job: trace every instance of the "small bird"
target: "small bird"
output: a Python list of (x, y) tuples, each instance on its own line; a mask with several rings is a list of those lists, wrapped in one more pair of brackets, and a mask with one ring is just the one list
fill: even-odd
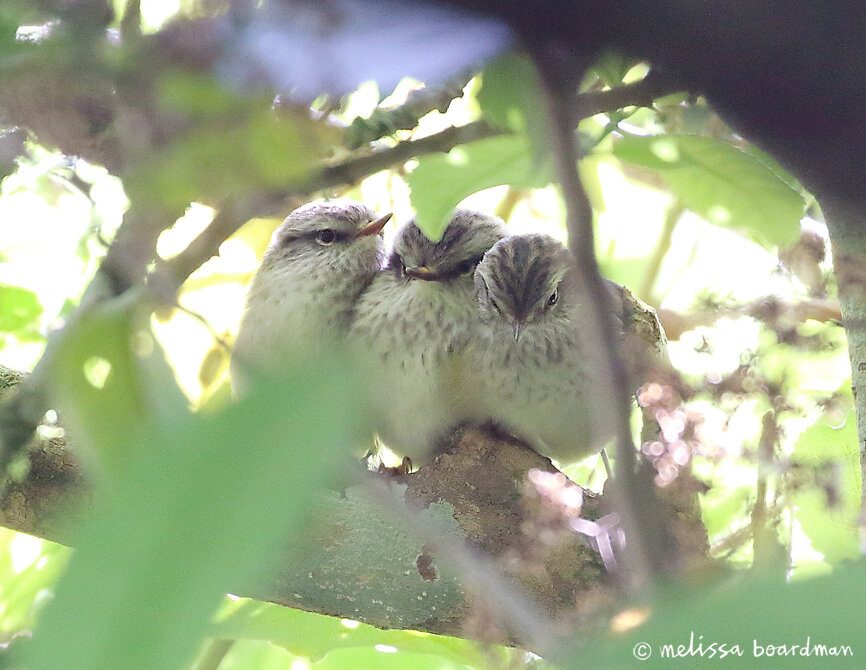
[[(568, 463), (601, 448), (614, 432), (612, 422), (596, 398), (604, 397), (602, 378), (604, 371), (600, 349), (593, 345), (593, 328), (580, 314), (585, 299), (573, 257), (560, 242), (543, 234), (513, 236), (497, 242), (485, 255), (474, 274), (479, 320), (462, 358), (462, 364), (451, 395), (453, 411), (467, 421), (491, 421), (521, 438), (543, 454)], [(608, 286), (613, 300), (621, 306), (621, 298), (612, 281)], [(617, 309), (616, 327), (621, 335), (622, 320)]]
[(504, 224), (500, 218), (468, 210), (458, 210), (453, 215), (440, 242), (433, 243), (411, 220), (398, 231), (387, 268), (380, 272), (358, 301), (348, 338), (370, 358), (370, 372), (378, 381), (378, 389), (375, 393), (377, 433), (386, 445), (417, 463), (434, 450), (437, 441), (455, 422), (444, 394), (443, 382), (448, 367), (466, 344), (478, 318), (473, 281), (473, 272), (487, 250), (505, 235)]
[(329, 343), (343, 339), (351, 321), (356, 301), (381, 268), (384, 257), (384, 244), (380, 233), (392, 214), (379, 217), (364, 204), (349, 200), (335, 199), (310, 203), (291, 212), (275, 233), (250, 286), (232, 357), (230, 373), (235, 394), (242, 393), (252, 371), (267, 371), (288, 357), (308, 355), (325, 350)]

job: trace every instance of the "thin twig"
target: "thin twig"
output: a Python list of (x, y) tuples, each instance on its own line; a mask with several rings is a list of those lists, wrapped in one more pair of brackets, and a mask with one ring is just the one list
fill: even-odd
[(260, 192), (246, 195), (243, 199), (224, 203), (210, 225), (192, 241), (184, 251), (169, 260), (158, 262), (147, 280), (155, 285), (154, 292), (167, 298), (174, 294), (188, 277), (209, 258), (215, 254), (221, 244), (249, 219), (292, 209), (312, 194), (344, 185), (351, 185), (370, 175), (402, 164), (416, 156), (449, 151), (456, 146), (504, 133), (483, 122), (475, 122), (463, 126), (453, 127), (421, 139), (405, 141), (392, 147), (326, 167), (313, 173), (310, 178), (280, 192)]
[(751, 516), (751, 526), (753, 546), (753, 567), (757, 568), (766, 567), (773, 557), (772, 545), (768, 525), (767, 495), (768, 489), (768, 478), (775, 455), (775, 449), (778, 433), (775, 411), (769, 411), (764, 415), (762, 423), (762, 430), (759, 442), (758, 467), (758, 476), (756, 486), (756, 499)]
[(606, 386), (597, 390), (610, 399), (616, 433), (616, 472), (614, 480), (620, 512), (628, 543), (626, 556), (634, 583), (640, 585), (649, 583), (651, 576), (663, 570), (667, 562), (665, 543), (658, 519), (653, 518), (654, 511), (652, 488), (638, 476), (636, 451), (631, 435), (628, 381), (623, 359), (619, 352), (610, 299), (596, 262), (594, 245), (593, 212), (577, 171), (578, 151), (574, 130), (579, 119), (588, 116), (587, 110), (575, 110), (576, 97), (560, 79), (562, 72), (557, 63), (548, 63), (538, 60), (556, 150), (557, 170), (566, 207), (566, 224), (569, 236), (569, 244), (577, 263), (577, 267), (590, 298), (587, 302), (588, 321), (595, 326), (594, 344), (598, 349), (606, 371)]
[(639, 296), (651, 304), (654, 304), (652, 291), (658, 276), (663, 260), (670, 249), (673, 232), (685, 208), (681, 201), (677, 200), (670, 205), (666, 211), (661, 234), (651, 256), (641, 284)]
[(350, 151), (386, 136), (392, 135), (399, 130), (408, 130), (416, 127), (421, 117), (435, 110), (444, 113), (453, 100), (462, 96), (464, 87), (471, 78), (471, 74), (465, 73), (445, 81), (442, 85), (425, 87), (411, 92), (402, 105), (391, 109), (377, 107), (368, 118), (355, 118), (344, 133), (343, 143)]
[(656, 99), (678, 92), (685, 92), (684, 87), (673, 79), (654, 70), (648, 73), (642, 80), (632, 83), (601, 91), (590, 91), (576, 95), (575, 104), (581, 119), (601, 113), (608, 112), (630, 106), (645, 107), (650, 107)]
[(193, 666), (192, 670), (217, 670), (228, 653), (235, 644), (235, 640), (231, 639), (213, 639), (208, 641), (203, 655)]

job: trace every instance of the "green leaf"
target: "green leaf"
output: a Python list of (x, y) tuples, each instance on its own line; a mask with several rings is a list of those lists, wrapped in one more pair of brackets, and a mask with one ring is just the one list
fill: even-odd
[[(795, 516), (816, 551), (820, 552), (831, 565), (861, 556), (858, 523), (860, 510), (861, 475), (855, 415), (851, 412), (842, 428), (834, 428), (822, 422), (816, 423), (803, 432), (794, 447), (793, 462), (814, 468), (816, 475), (826, 477), (812, 486), (803, 487), (793, 493), (793, 500), (796, 506)], [(828, 504), (828, 495), (822, 484), (833, 490), (834, 504)]]
[[(291, 670), (295, 658), (282, 649), (271, 645), (265, 642), (239, 640), (233, 642), (230, 649), (218, 666), (219, 670)], [(214, 666), (196, 665), (195, 668), (205, 668)]]
[[(338, 650), (330, 654), (324, 659), (312, 666), (317, 670), (466, 670), (468, 666), (432, 655), (409, 653), (397, 651), (386, 645), (378, 648), (372, 647), (353, 650)], [(470, 667), (485, 668), (483, 661)], [(504, 664), (498, 667), (509, 667)]]
[[(171, 421), (184, 414), (186, 401), (174, 382), (167, 364), (137, 304), (132, 300), (108, 305), (92, 312), (65, 333), (58, 350), (55, 389), (65, 425), (72, 433), (83, 457), (100, 473), (115, 474), (126, 468), (132, 452), (142, 440), (166, 440)], [(149, 383), (156, 376), (156, 385)]]
[(782, 180), (766, 163), (726, 143), (695, 135), (664, 135), (643, 137), (627, 136), (616, 143), (613, 152), (619, 159), (657, 172), (686, 207), (712, 223), (746, 231), (766, 245), (788, 246), (798, 239), (800, 232), (799, 222), (804, 210), (804, 201), (800, 193)]
[(509, 53), (494, 59), (484, 70), (482, 76), (482, 86), (477, 95), (477, 100), (484, 118), (493, 125), (516, 132), (525, 131), (529, 121), (536, 117), (543, 116), (543, 108), (540, 102), (541, 98), (540, 82), (534, 66), (529, 58), (517, 53)]
[(407, 630), (382, 630), (366, 624), (252, 600), (245, 600), (232, 604), (232, 612), (216, 626), (212, 634), (217, 637), (247, 640), (266, 640), (285, 649), (294, 655), (308, 658), (314, 661), (330, 656), (336, 650), (371, 650), (377, 645), (385, 645), (398, 651), (435, 657), (442, 662), (475, 665), (483, 661), (475, 644), (461, 639)]
[[(162, 358), (158, 349), (142, 350), (125, 336), (136, 327), (119, 319), (103, 319), (100, 329), (88, 334), (130, 347), (131, 357), (106, 348), (115, 378), (126, 381), (115, 388), (107, 381), (101, 392), (144, 399), (137, 414), (133, 414), (124, 460), (97, 484), (89, 503), (92, 514), (73, 542), (76, 549), (67, 571), (56, 590), (56, 597), (44, 613), (22, 665), (35, 670), (57, 668), (59, 658), (65, 670), (120, 668), (127, 670), (160, 670), (178, 668), (191, 659), (209, 626), (209, 619), (226, 592), (251, 589), (270, 579), (306, 519), (315, 493), (332, 478), (349, 445), (353, 428), (364, 423), (357, 406), (362, 396), (348, 360), (335, 351), (330, 358), (283, 371), (277, 376), (290, 384), (264, 381), (247, 397), (222, 411), (200, 417), (189, 412), (165, 366), (148, 364), (151, 357)], [(92, 439), (114, 439), (117, 433), (92, 429), (92, 423), (107, 419), (99, 411), (105, 401), (89, 396), (68, 399), (83, 420), (79, 428)], [(85, 347), (78, 341), (71, 351), (80, 356)], [(112, 445), (98, 444), (98, 451), (111, 451)], [(131, 400), (123, 399), (117, 408), (127, 409)]]
[(4, 284), (0, 284), (0, 331), (11, 332), (24, 329), (34, 323), (44, 311), (36, 294), (28, 289)]
[(701, 497), (701, 507), (703, 519), (709, 536), (711, 539), (718, 534), (731, 529), (735, 519), (744, 517), (747, 509), (750, 496), (753, 491), (752, 487), (741, 486), (728, 488), (718, 487), (711, 489), (708, 493)]
[(610, 51), (603, 54), (592, 68), (596, 73), (601, 81), (608, 87), (613, 87), (621, 85), (626, 75), (636, 62), (632, 59), (628, 59), (620, 52), (614, 51)]
[[(679, 586), (661, 588), (653, 604), (640, 603), (634, 615), (649, 614), (648, 622), (623, 634), (594, 635), (565, 655), (563, 666), (598, 669), (630, 668), (711, 667), (717, 662), (720, 668), (862, 668), (866, 647), (863, 642), (862, 604), (866, 598), (866, 563), (861, 562), (839, 567), (830, 575), (788, 584), (781, 580), (751, 575), (737, 575), (723, 582), (696, 589)], [(683, 652), (676, 659), (664, 651), (664, 645), (683, 646)], [(838, 648), (840, 655), (820, 655), (816, 645)], [(723, 659), (720, 648), (723, 643), (729, 651), (737, 644), (742, 655), (735, 652)], [(789, 654), (775, 653), (777, 645), (787, 645)], [(651, 652), (647, 660), (636, 660), (636, 653)], [(845, 644), (854, 655), (841, 656)], [(804, 656), (803, 650), (808, 643), (813, 655)], [(800, 647), (791, 654), (790, 649), (794, 644)], [(766, 652), (769, 645), (774, 647), (773, 653)]]
[(436, 241), (440, 239), (455, 207), (466, 197), (480, 190), (504, 184), (525, 188), (539, 188), (548, 184), (553, 178), (552, 166), (548, 163), (542, 166), (534, 165), (528, 140), (525, 136), (513, 135), (504, 135), (481, 140), (457, 147), (447, 154), (434, 154), (420, 158), (417, 166), (407, 178), (411, 191), (412, 204), (417, 214), (416, 223), (430, 239)]
[[(44, 599), (40, 596), (53, 587), (66, 564), (71, 551), (66, 547), (9, 530), (0, 528), (0, 581), (3, 585), (0, 595), (0, 633), (7, 639), (15, 634), (33, 627)], [(21, 556), (22, 544), (26, 545), (24, 552), (34, 551), (33, 561), (25, 565), (16, 565), (17, 561), (13, 561), (13, 552)]]
[(525, 135), (529, 138), (534, 162), (538, 165), (543, 164), (550, 151), (547, 117), (543, 102), (544, 98), (538, 74), (530, 58), (522, 54), (512, 52), (494, 59), (485, 69), (482, 76), (482, 86), (477, 95), (477, 100), (483, 116), (491, 125)]
[(306, 111), (287, 109), (273, 110), (269, 99), (262, 97), (243, 98), (228, 93), (215, 82), (199, 77), (174, 77), (168, 78), (161, 91), (163, 108), (184, 120), (185, 128), (170, 142), (157, 148), (123, 176), (131, 200), (141, 202), (160, 202), (170, 207), (181, 207), (195, 200), (218, 200), (256, 190), (287, 187), (304, 179), (314, 170), (338, 135), (335, 129), (310, 119)]

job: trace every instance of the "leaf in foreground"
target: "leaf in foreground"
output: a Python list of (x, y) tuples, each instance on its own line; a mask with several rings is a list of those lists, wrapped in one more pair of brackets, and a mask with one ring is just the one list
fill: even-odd
[[(110, 668), (166, 670), (183, 666), (192, 657), (224, 592), (265, 578), (275, 569), (289, 536), (301, 527), (314, 492), (328, 479), (335, 460), (342, 455), (355, 415), (355, 399), (344, 368), (333, 366), (295, 370), (286, 387), (265, 383), (247, 398), (219, 414), (197, 417), (182, 407), (171, 408), (171, 418), (149, 410), (129, 419), (140, 425), (129, 433), (135, 444), (125, 451), (128, 460), (113, 480), (103, 485), (93, 500), (94, 513), (79, 534), (73, 558), (36, 632), (24, 665), (32, 670), (57, 668), (61, 659), (64, 670)], [(142, 373), (137, 374), (124, 374), (125, 379), (146, 379), (148, 386), (139, 390), (143, 397), (176, 393), (173, 378)], [(102, 351), (107, 358), (147, 368), (151, 357), (163, 358), (157, 350), (144, 357), (125, 357), (120, 351)], [(114, 332), (107, 339), (120, 349), (124, 340)]]

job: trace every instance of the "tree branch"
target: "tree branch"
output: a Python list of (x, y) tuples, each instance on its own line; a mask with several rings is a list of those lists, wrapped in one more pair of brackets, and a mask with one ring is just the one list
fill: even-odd
[(453, 127), (421, 139), (405, 141), (365, 156), (354, 157), (314, 172), (310, 178), (282, 191), (261, 192), (247, 195), (243, 198), (225, 202), (214, 220), (184, 251), (167, 261), (158, 261), (148, 280), (157, 287), (156, 294), (166, 299), (177, 291), (190, 274), (216, 253), (220, 244), (251, 218), (271, 215), (289, 210), (307, 200), (311, 194), (353, 184), (370, 175), (402, 164), (415, 157), (440, 152), (447, 152), (459, 145), (504, 133), (480, 121), (461, 126)]
[(571, 83), (581, 79), (585, 71), (575, 54), (566, 49), (557, 50), (555, 46), (548, 51), (536, 51), (535, 55), (542, 82), (556, 150), (557, 171), (566, 207), (566, 225), (569, 235), (569, 243), (589, 299), (587, 317), (597, 330), (593, 345), (598, 351), (605, 370), (597, 377), (605, 381), (597, 390), (600, 396), (609, 400), (615, 433), (616, 470), (613, 481), (618, 502), (617, 509), (622, 516), (627, 539), (628, 574), (622, 575), (636, 585), (647, 585), (652, 576), (672, 567), (670, 557), (666, 553), (664, 535), (654, 514), (655, 509), (653, 487), (647, 471), (638, 473), (635, 447), (631, 435), (628, 379), (623, 359), (618, 351), (614, 312), (609, 295), (595, 258), (593, 211), (577, 172), (578, 148), (574, 134), (577, 120), (589, 114), (577, 106)]
[(798, 325), (810, 319), (821, 322), (842, 320), (842, 316), (839, 302), (835, 300), (823, 300), (815, 299), (796, 302), (781, 300), (773, 295), (738, 305), (725, 305), (684, 313), (662, 308), (658, 310), (658, 316), (669, 339), (678, 340), (684, 332), (703, 326), (711, 326), (722, 318), (734, 318), (747, 316), (763, 321), (773, 328)]
[(354, 150), (383, 137), (391, 135), (400, 130), (408, 130), (416, 127), (420, 118), (435, 110), (444, 113), (454, 99), (461, 97), (465, 86), (471, 78), (471, 74), (467, 73), (452, 78), (440, 85), (425, 87), (411, 92), (403, 104), (391, 109), (376, 108), (368, 118), (356, 117), (344, 133), (343, 143), (349, 150)]
[[(576, 525), (575, 510), (568, 503), (571, 484), (547, 460), (514, 438), (486, 428), (465, 427), (454, 431), (443, 453), (410, 475), (392, 482), (389, 494), (406, 498), (397, 512), (382, 503), (386, 496), (363, 480), (341, 492), (325, 493), (310, 526), (309, 537), (293, 538), (293, 544), (312, 547), (310, 553), (287, 552), (284, 567), (271, 583), (253, 592), (239, 586), (235, 592), (310, 611), (361, 620), (386, 628), (407, 628), (528, 645), (537, 650), (556, 650), (555, 631), (599, 607), (605, 607), (620, 595), (607, 570), (600, 547), (612, 545), (611, 513), (619, 507), (608, 492), (599, 497), (584, 491), (580, 525)], [(24, 480), (8, 484), (0, 499), (0, 525), (66, 543), (94, 500), (73, 448), (63, 440), (38, 438), (29, 445), (30, 470)], [(681, 557), (706, 556), (707, 538), (687, 471), (667, 489), (661, 516), (668, 523)], [(626, 336), (629, 366), (647, 365), (640, 353), (659, 349), (661, 334), (653, 313), (623, 290), (623, 317), (632, 326)], [(529, 608), (518, 593), (528, 594), (540, 614), (525, 622)], [(0, 380), (15, 386), (21, 375), (0, 368)], [(439, 537), (444, 523), (458, 534), (452, 540)], [(533, 470), (553, 476), (542, 484)], [(553, 624), (539, 628), (543, 617), (549, 617)]]
[[(572, 486), (546, 459), (513, 438), (484, 429), (470, 428), (454, 431), (447, 451), (417, 471), (391, 483), (379, 481), (355, 483), (340, 492), (324, 493), (311, 521), (308, 537), (293, 539), (293, 544), (309, 548), (304, 552), (287, 552), (283, 568), (268, 585), (258, 589), (236, 588), (233, 592), (304, 610), (363, 621), (384, 628), (404, 628), (525, 646), (550, 653), (560, 629), (621, 597), (596, 547), (602, 536), (582, 534), (573, 528), (602, 529), (601, 518), (613, 511), (607, 493), (599, 497), (584, 491), (580, 527), (563, 491)], [(56, 541), (68, 542), (92, 501), (86, 480), (64, 440), (34, 442), (30, 452), (31, 469), (26, 479), (7, 488), (0, 500), (0, 525)], [(682, 557), (705, 557), (708, 541), (694, 497), (672, 489), (662, 515), (676, 535)], [(545, 488), (530, 483), (532, 470), (556, 477), (559, 487)], [(405, 498), (402, 512), (395, 512), (387, 496)], [(450, 525), (452, 536), (438, 536), (442, 523)], [(519, 591), (529, 597), (528, 606), (515, 596)], [(545, 616), (554, 622), (539, 629)], [(526, 620), (535, 607), (541, 613)]]
[(686, 92), (685, 87), (674, 79), (652, 69), (643, 79), (636, 82), (600, 91), (590, 91), (578, 94), (575, 99), (575, 107), (579, 120), (602, 113), (609, 112), (631, 106), (644, 107), (651, 107), (656, 99), (679, 92)]

